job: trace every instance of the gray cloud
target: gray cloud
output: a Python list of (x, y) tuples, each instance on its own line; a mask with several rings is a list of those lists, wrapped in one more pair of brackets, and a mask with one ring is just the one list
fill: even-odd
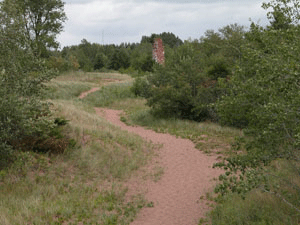
[(63, 46), (78, 44), (84, 38), (91, 42), (102, 43), (103, 39), (105, 44), (127, 42), (140, 42), (142, 35), (151, 35), (151, 33), (172, 32), (184, 40), (189, 38), (198, 39), (203, 35), (206, 30), (211, 29), (216, 30), (226, 25), (233, 23), (237, 23), (243, 25), (249, 25), (249, 18), (255, 21), (261, 20), (261, 23), (266, 23), (265, 11), (260, 8), (262, 1), (258, 0), (195, 0), (189, 1), (180, 0), (174, 1), (160, 0), (91, 0), (91, 1), (75, 0), (66, 0), (65, 10), (69, 19), (65, 25), (65, 31), (60, 35), (58, 39)]

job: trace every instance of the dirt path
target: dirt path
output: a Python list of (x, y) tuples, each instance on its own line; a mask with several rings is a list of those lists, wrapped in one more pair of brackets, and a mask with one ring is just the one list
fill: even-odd
[(118, 126), (122, 129), (139, 135), (145, 139), (154, 143), (163, 144), (159, 152), (158, 163), (165, 171), (158, 182), (148, 182), (140, 183), (136, 181), (137, 186), (142, 184), (142, 188), (146, 189), (146, 196), (147, 201), (152, 202), (154, 207), (147, 207), (142, 209), (135, 220), (131, 225), (194, 225), (198, 224), (200, 218), (205, 216), (205, 214), (209, 209), (206, 202), (200, 199), (201, 196), (205, 196), (208, 191), (211, 191), (214, 185), (212, 179), (222, 173), (220, 170), (212, 169), (213, 162), (216, 162), (216, 156), (208, 156), (196, 149), (190, 140), (178, 138), (168, 134), (157, 133), (151, 130), (147, 130), (141, 127), (136, 127), (128, 126), (119, 120), (121, 111), (101, 108), (95, 108), (97, 114), (105, 118), (110, 122)]
[[(113, 124), (118, 126), (122, 129), (137, 134), (145, 139), (154, 143), (163, 145), (159, 152), (159, 156), (156, 158), (157, 166), (163, 168), (163, 174), (158, 182), (142, 180), (134, 177), (129, 183), (129, 192), (141, 191), (145, 191), (145, 196), (148, 202), (153, 202), (153, 207), (149, 207), (143, 208), (131, 225), (197, 225), (201, 217), (205, 217), (206, 212), (210, 209), (206, 201), (199, 199), (214, 188), (214, 184), (211, 180), (221, 174), (222, 170), (212, 169), (212, 165), (217, 161), (216, 156), (208, 156), (196, 149), (191, 141), (186, 139), (178, 138), (169, 134), (157, 133), (151, 130), (147, 130), (142, 127), (136, 127), (128, 126), (119, 120), (121, 111), (102, 108), (95, 108), (96, 112), (99, 116), (103, 117)], [(79, 98), (84, 98), (90, 93), (97, 91), (100, 88), (94, 88), (81, 94)]]
[(79, 97), (81, 99), (85, 98), (88, 94), (89, 94), (97, 91), (101, 88), (97, 87), (95, 87), (89, 90), (90, 91), (82, 92)]

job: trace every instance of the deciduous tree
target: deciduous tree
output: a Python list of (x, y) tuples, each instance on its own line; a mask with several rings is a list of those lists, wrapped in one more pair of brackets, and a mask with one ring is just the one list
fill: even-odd
[[(226, 174), (220, 177), (223, 182), (218, 186), (217, 190), (224, 194), (229, 191), (244, 193), (254, 188), (259, 188), (266, 192), (274, 194), (285, 202), (299, 213), (300, 209), (300, 187), (291, 180), (279, 177), (280, 183), (285, 184), (280, 187), (272, 186), (267, 182), (272, 174), (264, 173), (265, 167), (275, 160), (287, 160), (295, 172), (299, 176), (299, 170), (300, 157), (299, 153), (300, 145), (300, 108), (299, 87), (300, 81), (299, 70), (300, 32), (299, 25), (295, 24), (288, 29), (283, 29), (276, 26), (265, 28), (252, 24), (250, 32), (246, 35), (248, 42), (242, 49), (242, 62), (230, 81), (231, 87), (228, 91), (228, 95), (222, 98), (217, 104), (218, 113), (221, 121), (225, 124), (242, 128), (247, 136), (247, 140), (237, 142), (236, 147), (244, 146), (248, 154), (237, 154), (228, 158), (221, 165), (227, 170)], [(300, 4), (290, 7), (292, 3), (298, 3), (298, 1), (276, 0), (264, 5), (265, 8), (272, 7), (279, 7), (289, 21), (297, 22), (299, 18), (298, 12)]]
[(35, 143), (48, 137), (55, 126), (53, 120), (49, 119), (50, 112), (47, 104), (40, 100), (42, 84), (52, 78), (54, 73), (45, 67), (44, 62), (33, 53), (31, 47), (31, 41), (27, 34), (24, 23), (24, 18), (20, 15), (18, 5), (13, 1), (4, 1), (0, 3), (0, 168), (6, 166), (8, 162), (12, 160), (13, 152), (20, 149), (27, 150), (32, 150)]
[[(27, 37), (28, 36), (31, 41), (31, 47), (34, 52), (36, 56), (47, 56), (47, 50), (51, 48), (57, 48), (59, 44), (56, 40), (56, 36), (63, 30), (63, 24), (67, 19), (66, 15), (64, 11), (64, 3), (60, 0), (13, 0), (15, 7), (17, 7), (23, 19)], [(11, 0), (3, 0), (6, 1), (13, 1)]]

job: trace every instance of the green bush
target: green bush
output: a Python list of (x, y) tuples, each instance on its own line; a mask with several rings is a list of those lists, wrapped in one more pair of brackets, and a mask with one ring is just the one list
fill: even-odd
[(131, 86), (131, 90), (136, 96), (140, 96), (145, 98), (149, 98), (151, 95), (151, 87), (149, 81), (144, 77), (137, 77), (134, 82), (132, 88)]
[[(224, 162), (216, 165), (226, 169), (226, 173), (219, 178), (221, 182), (215, 190), (224, 195), (229, 192), (236, 192), (244, 195), (252, 189), (259, 188), (265, 192), (270, 193), (285, 202), (286, 206), (296, 210), (299, 214), (300, 201), (298, 197), (300, 193), (300, 186), (298, 181), (300, 168), (299, 142), (300, 132), (300, 91), (299, 61), (300, 41), (298, 37), (300, 33), (300, 26), (291, 25), (288, 29), (274, 29), (274, 27), (263, 28), (252, 23), (250, 32), (246, 35), (247, 43), (242, 50), (243, 55), (240, 66), (230, 81), (230, 88), (225, 96), (217, 102), (216, 106), (220, 122), (227, 125), (243, 128), (247, 138), (239, 141), (235, 145), (243, 148), (238, 148), (235, 156), (227, 158)], [(287, 179), (286, 175), (270, 172), (266, 167), (271, 163), (285, 158), (292, 167), (296, 177), (292, 179)], [(287, 16), (293, 15), (294, 8), (300, 8), (296, 4), (292, 7), (285, 5), (285, 1), (277, 0), (267, 5), (275, 11), (280, 9)], [(278, 185), (273, 185), (270, 179), (273, 175), (279, 178)], [(245, 149), (245, 154), (238, 154), (240, 150)], [(300, 19), (295, 15), (296, 20)]]
[(10, 164), (14, 161), (14, 154), (13, 154), (14, 152), (11, 145), (8, 145), (8, 144), (4, 142), (5, 143), (0, 143), (0, 156), (1, 154), (0, 161), (0, 170)]
[(12, 1), (4, 1), (0, 3), (0, 101), (0, 158), (0, 168), (6, 167), (8, 163), (13, 160), (14, 151), (27, 150), (32, 150), (38, 139), (44, 141), (49, 139), (51, 132), (56, 126), (51, 118), (51, 114), (47, 103), (41, 101), (41, 90), (43, 87), (43, 83), (48, 81), (56, 75), (54, 71), (47, 69), (45, 62), (36, 56), (33, 52), (30, 45), (30, 40), (25, 30), (23, 18), (19, 13), (18, 7)]
[[(232, 80), (232, 87), (228, 93), (228, 95), (220, 100), (217, 105), (218, 113), (223, 124), (231, 125), (243, 128), (248, 128), (244, 131), (254, 138), (251, 149), (256, 149), (260, 152), (265, 152), (267, 157), (266, 161), (270, 161), (279, 157), (292, 157), (291, 153), (288, 149), (297, 149), (297, 142), (300, 130), (300, 117), (299, 110), (300, 106), (299, 95), (299, 81), (298, 63), (300, 59), (298, 54), (300, 43), (296, 37), (300, 32), (298, 28), (287, 31), (266, 30), (252, 35), (257, 35), (266, 47), (261, 49), (253, 49), (251, 42), (244, 50), (244, 60), (248, 62), (245, 66), (241, 67)], [(248, 74), (248, 67), (255, 71), (255, 74)]]
[(147, 103), (153, 110), (157, 114), (164, 117), (176, 117), (188, 119), (193, 119), (195, 116), (192, 111), (193, 107), (194, 107), (193, 102), (197, 95), (197, 88), (203, 79), (203, 74), (200, 72), (201, 68), (201, 64), (195, 64), (197, 61), (197, 53), (192, 43), (188, 43), (173, 50), (171, 49), (166, 49), (166, 61), (164, 66), (156, 65), (154, 73), (148, 76), (149, 85), (151, 86), (151, 94), (147, 98)]
[[(147, 80), (139, 79), (134, 83), (134, 90), (137, 94), (147, 98), (147, 104), (151, 107), (154, 114), (164, 117), (174, 117), (198, 121), (209, 120), (217, 121), (218, 117), (212, 104), (223, 95), (226, 88), (219, 85), (217, 79), (225, 75), (216, 69), (208, 74), (208, 70), (204, 60), (206, 56), (201, 52), (201, 47), (202, 45), (196, 42), (188, 42), (173, 50), (169, 49), (166, 53), (166, 62), (164, 66), (156, 66), (153, 74), (147, 75)], [(147, 91), (146, 95), (143, 91)]]

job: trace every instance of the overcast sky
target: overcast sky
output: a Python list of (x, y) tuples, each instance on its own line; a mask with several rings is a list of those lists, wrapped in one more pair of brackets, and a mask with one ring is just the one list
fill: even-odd
[(65, 9), (68, 19), (64, 26), (64, 30), (58, 37), (61, 47), (80, 44), (82, 38), (92, 43), (109, 44), (119, 44), (123, 42), (140, 42), (143, 35), (149, 36), (153, 33), (171, 32), (183, 40), (192, 39), (199, 39), (209, 29), (217, 30), (222, 27), (233, 23), (237, 23), (249, 27), (250, 24), (249, 19), (262, 25), (267, 24), (266, 13), (261, 7), (263, 0), (179, 0), (175, 1), (167, 0), (65, 0)]

